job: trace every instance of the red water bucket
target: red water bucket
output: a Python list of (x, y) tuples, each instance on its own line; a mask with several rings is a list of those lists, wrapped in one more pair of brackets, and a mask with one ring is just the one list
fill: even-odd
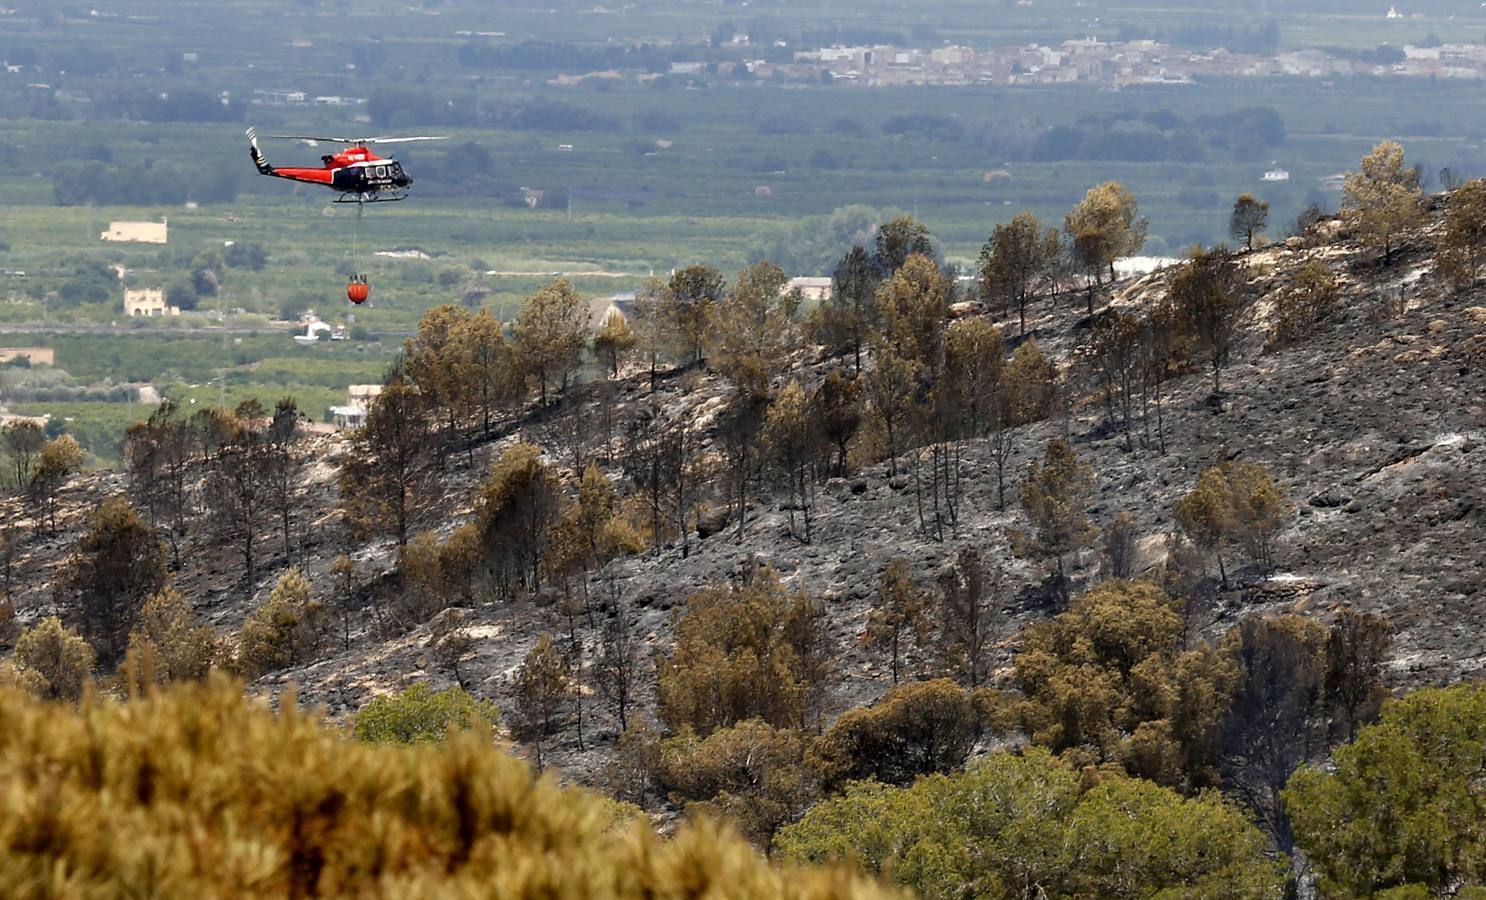
[(348, 300), (353, 303), (358, 305), (366, 301), (369, 295), (369, 286), (364, 277), (354, 277), (348, 282), (346, 291)]

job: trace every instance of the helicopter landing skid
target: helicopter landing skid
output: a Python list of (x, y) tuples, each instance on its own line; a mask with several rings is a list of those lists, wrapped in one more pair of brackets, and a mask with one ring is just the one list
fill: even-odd
[(351, 193), (343, 193), (340, 197), (333, 201), (334, 203), (355, 204), (362, 204), (392, 202), (400, 201), (406, 199), (406, 194), (393, 194), (373, 193), (369, 194)]

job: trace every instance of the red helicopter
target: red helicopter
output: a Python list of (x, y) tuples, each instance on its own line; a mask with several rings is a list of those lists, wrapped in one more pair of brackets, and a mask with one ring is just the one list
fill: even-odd
[[(260, 174), (305, 183), (322, 185), (341, 193), (334, 203), (358, 203), (357, 227), (358, 233), (362, 207), (367, 203), (403, 200), (413, 180), (395, 159), (380, 157), (368, 149), (368, 145), (440, 140), (446, 136), (382, 137), (356, 139), (335, 137), (269, 135), (270, 138), (307, 141), (312, 146), (320, 141), (349, 145), (338, 153), (322, 155), (322, 167), (273, 167), (259, 149), (255, 128), (246, 129), (250, 144), (250, 156)], [(351, 275), (347, 288), (347, 299), (359, 305), (369, 297), (369, 285), (365, 274)], [(353, 264), (356, 255), (353, 236)]]
[(314, 144), (320, 142), (344, 144), (349, 146), (335, 154), (322, 155), (322, 167), (273, 167), (258, 148), (256, 129), (248, 128), (246, 133), (250, 140), (250, 155), (260, 174), (328, 187), (342, 194), (335, 202), (360, 204), (403, 199), (413, 180), (395, 159), (380, 157), (368, 149), (368, 145), (401, 143), (446, 139), (442, 136), (352, 138), (279, 135), (267, 136), (276, 139), (301, 140)]

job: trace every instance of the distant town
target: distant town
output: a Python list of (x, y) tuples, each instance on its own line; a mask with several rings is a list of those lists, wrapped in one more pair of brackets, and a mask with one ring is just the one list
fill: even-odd
[[(1215, 80), (1296, 77), (1325, 79), (1354, 77), (1451, 79), (1465, 81), (1486, 79), (1486, 43), (1446, 43), (1429, 40), (1426, 45), (1381, 46), (1371, 50), (1347, 52), (1308, 47), (1269, 55), (1218, 48), (1200, 51), (1153, 39), (1105, 40), (1091, 37), (1066, 40), (1056, 46), (1032, 44), (984, 49), (959, 45), (917, 48), (888, 45), (829, 46), (790, 52), (784, 41), (759, 48), (741, 34), (717, 47), (723, 58), (673, 60), (665, 71), (621, 67), (599, 70), (578, 69), (545, 78), (547, 85), (572, 86), (595, 80), (650, 82), (664, 78), (691, 83), (742, 78), (778, 83), (876, 87), (933, 86), (1008, 86), (1078, 84), (1115, 90), (1146, 85), (1183, 85)], [(301, 89), (257, 89), (244, 99), (256, 106), (365, 107), (367, 97), (315, 94)], [(26, 87), (50, 92), (58, 101), (92, 101), (92, 91), (54, 88), (50, 83), (31, 82)], [(22, 66), (1, 59), (5, 73), (33, 77), (46, 71), (41, 65)], [(220, 97), (225, 104), (233, 94), (223, 90)], [(756, 46), (759, 58), (747, 58)]]
[[(689, 60), (672, 62), (665, 73), (618, 69), (567, 72), (546, 79), (553, 86), (571, 86), (594, 80), (632, 80), (644, 83), (665, 77), (690, 81), (745, 77), (762, 81), (872, 87), (935, 86), (1009, 86), (1079, 84), (1115, 90), (1148, 85), (1182, 85), (1214, 80), (1295, 77), (1324, 79), (1357, 77), (1486, 80), (1486, 43), (1441, 43), (1431, 46), (1387, 46), (1347, 56), (1314, 47), (1269, 55), (1236, 52), (1220, 48), (1200, 52), (1149, 39), (1118, 41), (1083, 38), (1064, 41), (1055, 47), (1036, 44), (986, 49), (955, 45), (927, 48), (908, 48), (890, 45), (834, 46), (798, 51), (786, 62), (763, 58), (731, 62)], [(250, 103), (273, 106), (364, 106), (366, 98), (311, 95), (301, 90), (254, 90)], [(727, 48), (734, 51), (748, 43), (742, 34)], [(781, 48), (772, 46), (770, 56), (777, 57)]]
[[(735, 64), (700, 61), (674, 61), (666, 75), (675, 78), (702, 78), (741, 67), (753, 78), (777, 81), (879, 87), (932, 85), (953, 86), (982, 85), (1004, 86), (1079, 83), (1116, 89), (1141, 85), (1186, 84), (1222, 78), (1304, 77), (1316, 78), (1371, 77), (1437, 78), (1471, 80), (1486, 78), (1486, 43), (1440, 43), (1433, 46), (1388, 46), (1348, 55), (1316, 48), (1299, 49), (1270, 55), (1236, 52), (1222, 48), (1200, 51), (1178, 48), (1169, 43), (1147, 39), (1120, 41), (1085, 38), (1066, 40), (1055, 47), (1036, 44), (986, 49), (955, 45), (927, 48), (888, 46), (832, 46), (795, 52), (790, 62), (759, 58)], [(553, 84), (574, 84), (590, 78), (625, 78), (623, 71), (562, 74), (549, 80)], [(634, 76), (641, 81), (662, 77), (652, 72)]]
[(1269, 56), (1238, 53), (1220, 48), (1205, 52), (1174, 49), (1170, 44), (1149, 40), (1114, 42), (1090, 38), (1065, 41), (1056, 48), (1038, 45), (982, 50), (960, 46), (920, 49), (885, 47), (833, 47), (796, 53), (794, 63), (783, 66), (765, 62), (749, 65), (752, 74), (771, 78), (778, 69), (788, 78), (828, 71), (830, 82), (876, 86), (921, 85), (1015, 85), (1081, 82), (1116, 88), (1148, 84), (1192, 83), (1200, 79), (1283, 77), (1341, 77), (1354, 76), (1477, 79), (1486, 77), (1486, 44), (1441, 44), (1433, 47), (1405, 46), (1393, 52), (1369, 54), (1369, 58), (1344, 58), (1319, 49), (1302, 49)]

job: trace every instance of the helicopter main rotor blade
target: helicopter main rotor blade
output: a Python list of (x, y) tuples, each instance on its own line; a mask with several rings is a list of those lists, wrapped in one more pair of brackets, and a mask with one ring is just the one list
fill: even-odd
[(448, 140), (450, 136), (442, 135), (440, 136), (418, 136), (396, 137), (384, 137), (368, 138), (361, 142), (367, 144), (389, 144), (422, 141)]
[(419, 136), (397, 137), (391, 136), (364, 138), (355, 138), (297, 135), (265, 135), (269, 138), (315, 142), (338, 143), (352, 145), (385, 144), (439, 140), (446, 140), (449, 136)]
[(353, 144), (362, 143), (357, 139), (352, 138), (317, 136), (293, 135), (265, 135), (265, 137), (276, 139), (299, 140), (314, 142), (319, 142)]

